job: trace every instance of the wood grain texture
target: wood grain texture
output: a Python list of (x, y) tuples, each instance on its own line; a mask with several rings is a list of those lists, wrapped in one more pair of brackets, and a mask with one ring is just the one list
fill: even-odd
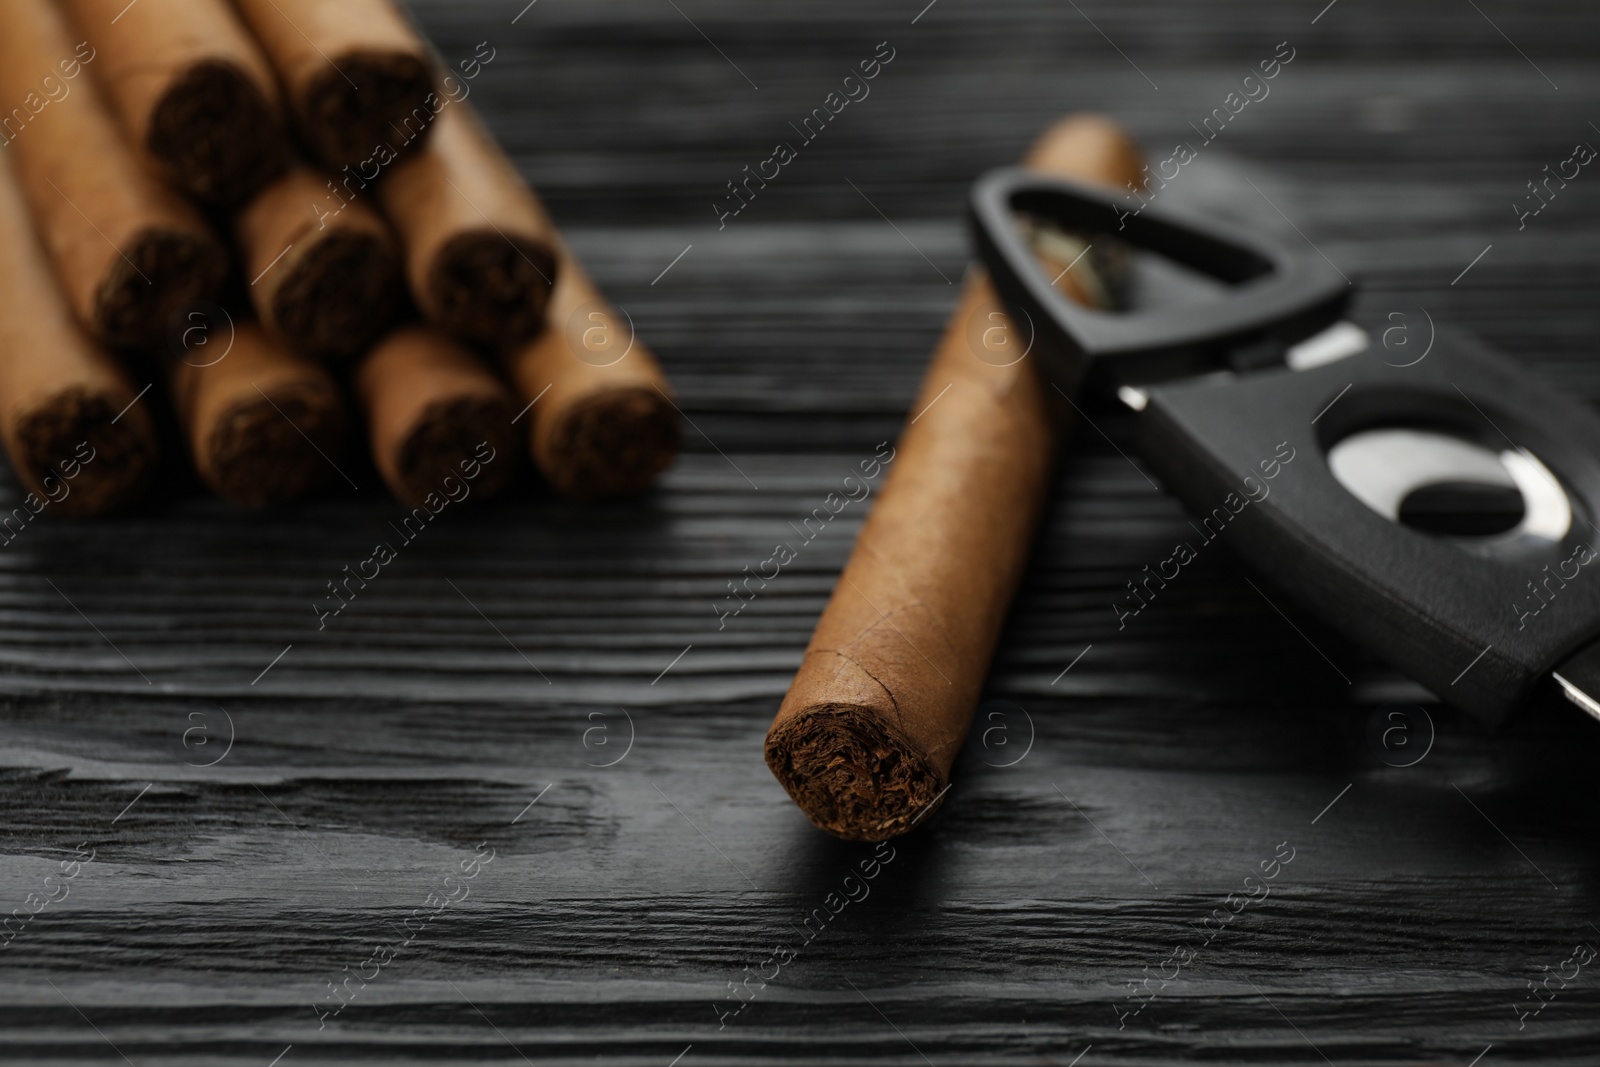
[[(1127, 580), (1188, 530), (1182, 511), (1127, 461), (1129, 422), (1107, 411), (1074, 440), (987, 694), (1014, 703), (1007, 743), (964, 755), (948, 802), (808, 944), (800, 925), (873, 850), (825, 839), (794, 809), (761, 763), (761, 740), (865, 512), (850, 506), (722, 630), (713, 604), (901, 424), (965, 266), (961, 198), (979, 169), (1012, 161), (1047, 120), (1074, 107), (1111, 111), (1154, 150), (1179, 139), (1285, 38), (1298, 57), (1173, 188), (1174, 197), (1284, 230), (1245, 175), (1334, 262), (1366, 285), (1357, 311), (1379, 326), (1395, 310), (1471, 327), (1576, 395), (1600, 401), (1595, 345), (1600, 179), (1585, 172), (1519, 233), (1510, 203), (1600, 121), (1596, 9), (1578, 4), (1335, 4), (1210, 4), (895, 3), (426, 0), (414, 12), (449, 63), (495, 48), (471, 93), (601, 284), (664, 361), (688, 418), (687, 453), (645, 500), (596, 507), (562, 503), (527, 479), (499, 501), (448, 509), (320, 631), (312, 604), (404, 516), (359, 463), (321, 499), (266, 516), (239, 514), (176, 480), (138, 513), (85, 524), (39, 518), (0, 551), (0, 912), (62, 889), (0, 952), (0, 1042), (6, 1062), (61, 1064), (605, 1063), (1324, 1064), (1592, 1063), (1600, 1044), (1600, 969), (1587, 967), (1519, 1030), (1528, 987), (1600, 934), (1598, 725), (1549, 700), (1493, 735), (1429, 702), (1438, 739), (1416, 767), (1384, 767), (1365, 738), (1374, 711), (1428, 695), (1296, 613), (1293, 628), (1213, 549), (1120, 633), (1111, 606)], [(884, 39), (897, 51), (874, 85), (720, 232), (711, 203)], [(1128, 994), (1285, 840), (1296, 850), (1265, 902), (1242, 911), (1137, 1017)], [(378, 944), (402, 947), (325, 1027), (327, 984), (360, 969)], [(783, 944), (797, 951), (738, 1016), (730, 988)], [(452, 885), (469, 890), (410, 936), (403, 920)], [(60, 866), (80, 844), (95, 857), (62, 883)], [(462, 881), (480, 842), (495, 858)]]

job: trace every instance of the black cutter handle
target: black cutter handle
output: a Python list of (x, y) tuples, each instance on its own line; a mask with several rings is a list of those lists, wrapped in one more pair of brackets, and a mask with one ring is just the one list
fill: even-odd
[[(1232, 352), (1266, 343), (1281, 349), (1321, 330), (1340, 318), (1352, 290), (1349, 282), (1321, 258), (1292, 252), (1266, 236), (1164, 208), (1130, 212), (1123, 196), (1104, 187), (1045, 177), (1019, 167), (986, 172), (972, 187), (967, 218), (974, 243), (1002, 299), (1034, 323), (1048, 375), (1072, 393), (1104, 370), (1118, 383), (1147, 382), (1225, 367)], [(1111, 312), (1084, 307), (1065, 297), (1042, 267), (1017, 224), (1018, 213), (1046, 220), (1092, 241), (1101, 235), (1159, 254), (1231, 285), (1227, 294), (1206, 303)]]

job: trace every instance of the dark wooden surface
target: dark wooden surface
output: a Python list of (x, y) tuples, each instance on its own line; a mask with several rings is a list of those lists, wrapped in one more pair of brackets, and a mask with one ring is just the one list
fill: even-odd
[[(1125, 581), (1186, 531), (1183, 513), (1095, 433), (1076, 439), (989, 689), (1014, 704), (1009, 747), (965, 757), (946, 807), (734, 1018), (728, 984), (762, 963), (872, 850), (824, 838), (792, 807), (761, 763), (762, 738), (865, 511), (848, 510), (720, 633), (711, 604), (902, 422), (965, 265), (961, 196), (980, 168), (1014, 160), (1046, 121), (1074, 107), (1113, 112), (1155, 152), (1178, 140), (1286, 38), (1297, 58), (1205, 153), (1175, 193), (1282, 228), (1242, 174), (1365, 289), (1363, 316), (1399, 311), (1473, 328), (1576, 394), (1599, 401), (1600, 175), (1585, 171), (1519, 233), (1510, 204), (1600, 122), (1593, 5), (1425, 2), (1174, 3), (894, 2), (538, 1), (428, 2), (416, 12), (447, 60), (497, 49), (472, 93), (598, 277), (666, 361), (692, 422), (686, 453), (647, 500), (594, 508), (551, 501), (529, 482), (496, 503), (446, 514), (320, 633), (311, 602), (400, 515), (358, 463), (353, 491), (260, 517), (181, 491), (113, 521), (37, 523), (0, 551), (0, 911), (22, 906), (79, 843), (95, 856), (0, 954), (0, 1056), (7, 1062), (256, 1065), (330, 1063), (1082, 1063), (1593, 1063), (1600, 1058), (1600, 962), (1587, 966), (1519, 1029), (1529, 990), (1599, 932), (1597, 726), (1565, 707), (1541, 703), (1502, 733), (1485, 732), (1295, 612), (1300, 635), (1215, 551), (1120, 634), (1111, 607)], [(894, 62), (742, 215), (718, 232), (712, 200), (886, 39)], [(1134, 1018), (1129, 992), (1283, 841), (1296, 851), (1263, 904), (1247, 908)], [(1415, 767), (1385, 767), (1366, 740), (1368, 721), (1386, 700), (1427, 707), (1439, 736)], [(407, 945), (402, 924), (483, 841), (495, 856)], [(380, 944), (405, 946), (320, 1030), (316, 1006)], [(1100, 423), (1126, 449), (1126, 422)]]

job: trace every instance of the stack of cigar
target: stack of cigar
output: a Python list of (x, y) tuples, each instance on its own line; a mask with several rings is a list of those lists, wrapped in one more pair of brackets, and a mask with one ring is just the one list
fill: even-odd
[[(354, 395), (376, 468), (397, 499), (412, 507), (446, 494), (445, 479), (493, 455), (474, 487), (480, 495), (502, 488), (516, 471), (520, 433), (541, 475), (561, 494), (589, 499), (641, 491), (673, 459), (679, 439), (676, 411), (659, 365), (585, 275), (534, 194), (465, 102), (463, 84), (387, 0), (0, 0), (0, 287), (0, 436), (33, 505), (86, 516), (133, 500), (150, 482), (158, 460), (157, 422), (139, 384), (147, 375), (163, 384), (200, 480), (221, 496), (254, 507), (300, 498), (333, 477), (353, 424), (346, 395)], [(469, 79), (486, 56), (459, 61)]]

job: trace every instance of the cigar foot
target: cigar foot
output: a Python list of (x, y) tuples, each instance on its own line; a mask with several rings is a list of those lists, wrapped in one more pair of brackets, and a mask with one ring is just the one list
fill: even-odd
[(378, 233), (350, 231), (331, 234), (310, 247), (292, 266), (273, 296), (271, 318), (284, 338), (296, 347), (314, 354), (346, 357), (368, 348), (393, 321), (399, 311), (404, 282), (393, 241)]
[(417, 56), (399, 52), (354, 50), (337, 56), (309, 85), (304, 100), (306, 113), (301, 126), (325, 161), (336, 167), (353, 166), (372, 159), (381, 145), (387, 145), (394, 154), (401, 155), (420, 145), (436, 111), (426, 102), (435, 89), (427, 65)]
[(479, 446), (486, 442), (492, 450), (490, 455), (504, 457), (501, 463), (484, 463), (471, 491), (487, 498), (501, 491), (515, 473), (516, 465), (511, 459), (516, 455), (518, 440), (511, 421), (516, 414), (509, 401), (492, 395), (454, 397), (430, 404), (399, 450), (397, 474), (402, 484), (406, 503), (421, 502), (431, 495), (448, 496), (447, 477), (462, 485), (462, 460), (478, 453)]
[(116, 508), (143, 493), (155, 471), (157, 456), (155, 437), (148, 414), (138, 406), (123, 409), (131, 397), (78, 388), (66, 390), (20, 420), (16, 431), (22, 459), (28, 469), (25, 481), (59, 513), (77, 518), (97, 515)]
[(559, 493), (578, 499), (593, 499), (642, 493), (658, 473), (671, 464), (680, 444), (680, 430), (676, 411), (658, 390), (640, 387), (619, 387), (604, 390), (575, 401), (553, 433), (544, 451), (536, 434), (534, 440), (535, 455), (541, 471)]
[(430, 267), (427, 288), (429, 309), (439, 326), (458, 337), (481, 345), (504, 348), (532, 338), (543, 326), (557, 268), (554, 251), (541, 242), (519, 235), (505, 235), (493, 230), (476, 230), (456, 235), (441, 248)]
[(96, 330), (105, 342), (115, 347), (155, 349), (162, 345), (172, 316), (193, 300), (217, 298), (226, 277), (229, 257), (221, 245), (206, 233), (149, 228), (136, 234), (113, 263), (96, 296), (94, 316)]
[(197, 64), (171, 86), (152, 112), (147, 143), (152, 153), (164, 162), (180, 185), (199, 198), (223, 204), (237, 203), (282, 171), (287, 163), (287, 146), (273, 109), (254, 82), (233, 63), (217, 61)]
[(341, 452), (346, 430), (345, 406), (331, 382), (297, 381), (271, 386), (265, 394), (251, 394), (219, 415), (203, 446), (207, 455), (198, 458), (202, 476), (218, 495), (247, 507), (261, 508), (302, 497), (326, 482), (335, 472), (328, 458)]
[(945, 785), (938, 772), (916, 749), (884, 728), (876, 710), (848, 704), (820, 704), (808, 708), (774, 728), (766, 740), (766, 764), (792, 798), (817, 827), (846, 840), (881, 842), (905, 833), (930, 811)]

